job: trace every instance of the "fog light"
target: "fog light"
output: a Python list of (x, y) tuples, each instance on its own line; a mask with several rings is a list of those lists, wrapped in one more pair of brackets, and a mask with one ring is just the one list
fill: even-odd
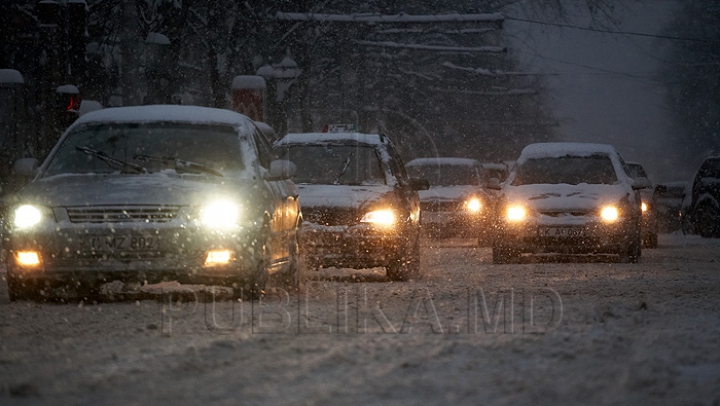
[(228, 264), (232, 259), (232, 252), (229, 250), (212, 250), (208, 251), (205, 263), (206, 266), (211, 266)]
[(15, 254), (16, 264), (27, 267), (34, 267), (40, 265), (40, 256), (37, 252), (33, 251), (20, 251)]

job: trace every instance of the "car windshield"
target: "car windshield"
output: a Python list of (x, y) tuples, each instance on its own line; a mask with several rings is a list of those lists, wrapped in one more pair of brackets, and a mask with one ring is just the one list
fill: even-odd
[(642, 166), (638, 164), (627, 164), (628, 170), (629, 171), (628, 175), (632, 178), (634, 179), (642, 177), (647, 177), (647, 176)]
[(44, 176), (63, 174), (111, 173), (121, 171), (127, 172), (128, 168), (134, 169), (132, 173), (152, 173), (167, 169), (185, 172), (220, 175), (220, 172), (236, 172), (244, 169), (238, 133), (231, 126), (185, 124), (181, 123), (113, 123), (79, 127), (68, 136), (52, 157)]
[(489, 183), (490, 179), (495, 178), (502, 182), (505, 180), (507, 173), (505, 170), (497, 168), (483, 168), (481, 174), (483, 184), (484, 183)]
[(534, 158), (528, 159), (517, 167), (512, 185), (516, 186), (534, 184), (570, 184), (574, 185), (582, 183), (591, 184), (615, 184), (618, 180), (612, 161), (608, 155), (592, 155), (590, 156), (570, 156), (546, 158)]
[(287, 159), (296, 165), (297, 171), (294, 181), (300, 184), (330, 184), (351, 185), (386, 184), (382, 164), (374, 148), (369, 146), (357, 146), (324, 144), (326, 145), (290, 145), (279, 151), (281, 159)]
[(475, 167), (464, 165), (434, 165), (420, 166), (413, 166), (407, 167), (408, 176), (427, 179), (431, 186), (475, 185), (479, 184), (477, 172)]

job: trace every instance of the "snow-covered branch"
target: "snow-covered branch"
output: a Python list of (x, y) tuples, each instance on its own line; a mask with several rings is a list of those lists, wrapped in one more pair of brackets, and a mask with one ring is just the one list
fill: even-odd
[(502, 53), (507, 52), (507, 47), (493, 46), (469, 47), (460, 47), (436, 45), (414, 44), (409, 44), (386, 41), (356, 41), (357, 44), (361, 45), (374, 47), (397, 48), (418, 50), (435, 51), (464, 52), (495, 53)]
[(450, 14), (428, 15), (412, 15), (404, 14), (390, 15), (368, 14), (333, 14), (311, 13), (277, 12), (275, 18), (279, 20), (298, 21), (346, 22), (358, 22), (370, 24), (389, 23), (427, 23), (450, 22), (473, 22), (496, 23), (501, 23), (506, 19), (501, 13), (469, 14)]
[(444, 62), (441, 66), (451, 69), (469, 72), (480, 75), (485, 76), (495, 77), (502, 76), (528, 76), (551, 75), (556, 75), (554, 74), (548, 74), (528, 72), (519, 72), (509, 71), (491, 70), (483, 68), (478, 68), (459, 66), (452, 63), (448, 61)]

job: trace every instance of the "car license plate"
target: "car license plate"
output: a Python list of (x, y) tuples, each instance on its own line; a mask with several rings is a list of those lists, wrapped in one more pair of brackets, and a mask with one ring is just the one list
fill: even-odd
[(140, 251), (157, 250), (157, 241), (155, 238), (147, 236), (127, 235), (114, 235), (112, 236), (95, 236), (85, 238), (83, 242), (83, 248), (87, 250), (98, 251)]
[(586, 232), (585, 228), (579, 227), (539, 227), (538, 232), (538, 237), (555, 238), (578, 238), (586, 236)]

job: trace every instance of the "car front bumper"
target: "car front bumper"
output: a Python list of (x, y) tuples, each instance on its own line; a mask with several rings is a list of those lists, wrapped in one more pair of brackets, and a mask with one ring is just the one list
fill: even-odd
[(592, 218), (575, 218), (570, 222), (565, 222), (552, 219), (532, 220), (520, 223), (503, 223), (498, 226), (494, 239), (494, 247), (508, 247), (523, 253), (549, 253), (590, 254), (601, 253), (614, 254), (626, 249), (632, 242), (637, 240), (639, 231), (638, 224), (630, 219), (621, 219), (612, 223), (608, 223)]
[[(144, 227), (134, 223), (116, 224), (71, 224), (27, 231), (13, 231), (6, 241), (7, 254), (6, 265), (14, 277), (63, 281), (84, 281), (91, 282), (121, 280), (125, 282), (144, 282), (153, 283), (165, 280), (173, 280), (184, 283), (231, 285), (257, 271), (258, 260), (262, 257), (262, 241), (257, 240), (258, 230), (240, 227), (226, 232), (209, 231), (202, 227), (183, 224), (155, 224), (151, 227)], [(230, 261), (211, 264), (205, 262), (211, 250), (227, 250), (230, 254)], [(33, 252), (38, 254), (40, 261), (37, 265), (29, 266), (20, 264), (16, 256), (21, 252)]]
[(447, 234), (475, 237), (482, 237), (488, 235), (491, 229), (491, 222), (489, 216), (472, 214), (462, 211), (422, 211), (422, 226), (432, 235), (449, 235)]
[(404, 245), (406, 239), (401, 231), (380, 229), (367, 224), (361, 224), (350, 226), (326, 226), (305, 222), (302, 227), (300, 239), (300, 248), (306, 260), (310, 262), (311, 266), (358, 268), (384, 267), (388, 265), (397, 255)]

